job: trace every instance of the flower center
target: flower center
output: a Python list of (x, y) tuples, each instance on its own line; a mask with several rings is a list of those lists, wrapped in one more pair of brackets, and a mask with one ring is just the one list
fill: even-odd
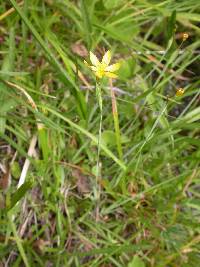
[(99, 77), (103, 77), (105, 72), (105, 70), (107, 66), (105, 63), (100, 63), (97, 67), (97, 73)]

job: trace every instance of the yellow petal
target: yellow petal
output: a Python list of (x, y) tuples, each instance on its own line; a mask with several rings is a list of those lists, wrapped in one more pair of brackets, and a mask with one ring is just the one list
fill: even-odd
[(84, 60), (84, 63), (88, 68), (89, 66), (88, 62)]
[(87, 61), (84, 60), (84, 64), (93, 71), (96, 72), (97, 71), (97, 67), (89, 65), (87, 62)]
[(97, 71), (97, 67), (93, 66), (90, 66), (91, 70), (95, 72)]
[(102, 63), (106, 64), (108, 66), (110, 62), (111, 58), (111, 52), (108, 50), (105, 54), (102, 59)]
[(100, 63), (97, 57), (96, 58), (96, 54), (95, 56), (90, 50), (90, 60), (93, 65), (96, 66), (99, 64), (100, 64)]
[(120, 63), (116, 63), (112, 65), (106, 67), (105, 70), (109, 72), (114, 72), (118, 70), (119, 70), (121, 64)]
[(104, 75), (110, 78), (115, 78), (119, 77), (115, 74), (111, 72), (107, 72), (103, 73), (106, 74)]

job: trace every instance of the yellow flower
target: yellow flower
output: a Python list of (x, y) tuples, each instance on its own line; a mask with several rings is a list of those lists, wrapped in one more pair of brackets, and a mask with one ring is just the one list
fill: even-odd
[(179, 88), (176, 92), (176, 96), (182, 96), (184, 93), (185, 92), (183, 88)]
[(120, 67), (120, 63), (117, 63), (110, 65), (109, 64), (111, 60), (111, 52), (108, 50), (103, 57), (101, 63), (98, 59), (91, 51), (90, 54), (90, 60), (92, 64), (92, 66), (90, 65), (85, 61), (84, 62), (95, 74), (97, 77), (101, 79), (102, 77), (106, 76), (110, 78), (117, 78), (117, 76), (114, 72), (118, 70)]
[(187, 33), (183, 33), (182, 36), (183, 41), (185, 41), (189, 38), (189, 34)]

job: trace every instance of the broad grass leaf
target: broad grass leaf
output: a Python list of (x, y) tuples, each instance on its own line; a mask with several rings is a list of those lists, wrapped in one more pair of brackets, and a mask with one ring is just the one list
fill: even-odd
[(1, 82), (0, 83), (0, 115), (1, 113), (0, 120), (0, 133), (4, 133), (5, 132), (6, 122), (6, 118), (7, 112), (11, 111), (17, 104), (15, 100), (6, 95), (6, 91), (9, 91), (9, 88)]
[(26, 182), (18, 188), (16, 192), (12, 195), (10, 201), (9, 200), (9, 205), (7, 206), (7, 210), (9, 210), (13, 208), (21, 198), (23, 198), (27, 191), (32, 188), (32, 182), (28, 181), (29, 182)]
[(14, 161), (11, 166), (11, 173), (12, 177), (13, 177), (18, 180), (20, 176), (21, 172), (20, 164), (16, 161)]
[(128, 267), (145, 267), (145, 266), (144, 262), (140, 259), (140, 256), (139, 258), (136, 254), (131, 262), (129, 262)]
[(139, 29), (138, 25), (134, 25), (131, 23), (123, 23), (125, 24), (115, 25), (109, 25), (104, 28), (105, 32), (107, 32), (108, 35), (114, 39), (124, 42), (128, 42), (132, 41), (133, 38), (138, 34), (139, 30)]
[(134, 74), (138, 69), (139, 68), (136, 63), (136, 61), (132, 58), (128, 58), (130, 59), (122, 60), (120, 61), (121, 65), (119, 70), (118, 72), (119, 78), (123, 80), (124, 79), (132, 78)]
[[(14, 101), (9, 97), (9, 99), (6, 95), (6, 90), (8, 90), (7, 86), (2, 83), (0, 83), (0, 115), (1, 113), (0, 122), (0, 132), (3, 133), (5, 132), (6, 122), (6, 118), (5, 118), (7, 114), (14, 105)], [(7, 54), (4, 58), (3, 63), (2, 61), (1, 71), (5, 72), (9, 71), (13, 71), (14, 67), (15, 55), (15, 32), (13, 26), (10, 31), (9, 38), (9, 49)], [(0, 78), (8, 79), (9, 78), (6, 74), (2, 74), (1, 73)]]
[[(105, 130), (102, 134), (102, 140), (103, 144), (109, 147), (115, 147), (117, 143), (116, 140), (116, 136), (114, 132), (110, 130)], [(123, 135), (121, 135), (121, 143), (123, 144), (129, 142), (129, 140), (127, 136)]]
[(166, 34), (167, 32), (167, 38), (168, 40), (172, 38), (175, 32), (176, 24), (175, 26), (176, 22), (176, 11), (173, 11), (172, 14), (168, 20), (167, 30)]
[(117, 7), (125, 2), (124, 0), (104, 0), (103, 3), (106, 9), (112, 9)]
[(197, 108), (187, 113), (183, 118), (184, 121), (188, 123), (190, 123), (200, 120), (200, 107), (197, 107)]

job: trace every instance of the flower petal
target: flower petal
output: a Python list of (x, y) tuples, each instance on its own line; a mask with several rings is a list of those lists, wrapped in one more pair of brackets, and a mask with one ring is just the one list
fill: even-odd
[(102, 63), (106, 64), (108, 66), (110, 62), (111, 58), (111, 53), (109, 49), (105, 54), (102, 59)]
[(109, 66), (108, 65), (105, 69), (105, 71), (111, 72), (114, 72), (118, 70), (119, 70), (119, 69), (121, 65), (120, 63), (116, 63), (114, 64), (113, 64)]
[(88, 68), (89, 66), (88, 62), (84, 60), (84, 63)]
[(92, 71), (96, 72), (97, 71), (97, 67), (93, 66), (88, 66), (90, 67)]
[(99, 64), (100, 64), (100, 63), (97, 57), (96, 58), (96, 54), (95, 56), (90, 50), (90, 60), (93, 65), (96, 66)]
[(84, 64), (93, 71), (96, 72), (97, 71), (97, 67), (89, 65), (87, 61), (84, 60)]
[(119, 77), (115, 74), (111, 72), (104, 72), (104, 75), (110, 78), (116, 78)]

